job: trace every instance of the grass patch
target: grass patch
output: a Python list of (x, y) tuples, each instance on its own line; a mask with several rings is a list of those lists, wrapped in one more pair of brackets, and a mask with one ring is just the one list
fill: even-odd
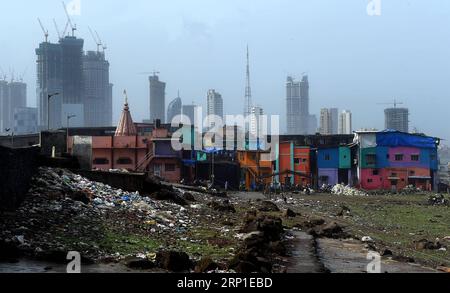
[(144, 236), (140, 235), (127, 235), (122, 233), (118, 233), (111, 230), (107, 230), (104, 237), (100, 242), (99, 247), (109, 253), (115, 253), (117, 252), (123, 255), (133, 254), (145, 252), (156, 252), (163, 244), (161, 241)]

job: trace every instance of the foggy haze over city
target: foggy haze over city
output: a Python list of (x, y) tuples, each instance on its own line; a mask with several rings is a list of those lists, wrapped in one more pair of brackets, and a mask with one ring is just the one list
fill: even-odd
[[(148, 119), (149, 97), (148, 76), (154, 71), (160, 72), (160, 80), (166, 82), (166, 105), (180, 94), (184, 104), (196, 103), (206, 109), (206, 96), (209, 89), (216, 89), (224, 97), (224, 114), (241, 114), (244, 108), (246, 47), (250, 47), (251, 82), (254, 104), (262, 106), (267, 114), (284, 116), (286, 112), (286, 78), (289, 74), (300, 80), (303, 72), (309, 74), (311, 113), (319, 116), (321, 108), (333, 107), (353, 111), (353, 130), (364, 128), (384, 129), (384, 103), (399, 101), (410, 110), (410, 128), (449, 140), (450, 131), (441, 125), (449, 107), (450, 53), (450, 3), (444, 0), (422, 1), (382, 1), (381, 16), (367, 15), (367, 0), (337, 1), (260, 1), (123, 1), (81, 0), (81, 14), (71, 17), (77, 25), (76, 37), (85, 39), (84, 50), (95, 50), (96, 46), (87, 27), (96, 30), (107, 46), (106, 57), (110, 63), (110, 81), (114, 84), (113, 101), (113, 123), (117, 123), (123, 104), (123, 89), (127, 90), (133, 118), (137, 121)], [(28, 106), (36, 107), (36, 49), (45, 39), (37, 20), (38, 16), (49, 31), (49, 42), (57, 42), (58, 38), (53, 19), (62, 31), (67, 21), (60, 0), (26, 1), (3, 1), (0, 20), (2, 35), (0, 39), (0, 65), (6, 74), (22, 75), (28, 91)], [(282, 133), (285, 129), (285, 119), (281, 118)]]

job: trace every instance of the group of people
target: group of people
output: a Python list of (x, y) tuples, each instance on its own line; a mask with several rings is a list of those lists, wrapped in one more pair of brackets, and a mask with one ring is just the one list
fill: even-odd
[[(288, 183), (287, 184), (276, 181), (269, 184), (266, 184), (262, 182), (252, 182), (251, 186), (249, 191), (256, 192), (262, 192), (267, 195), (274, 194), (284, 193), (289, 192), (302, 192), (308, 195), (311, 194), (311, 190), (312, 190), (310, 185), (295, 185)], [(241, 190), (246, 190), (245, 182), (241, 182)]]

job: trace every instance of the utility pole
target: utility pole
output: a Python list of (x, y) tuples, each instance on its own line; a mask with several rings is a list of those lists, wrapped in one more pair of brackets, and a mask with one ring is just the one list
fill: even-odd
[(75, 115), (67, 115), (67, 121), (66, 128), (67, 126), (66, 134), (66, 138), (67, 152), (68, 154), (69, 146), (69, 125), (70, 119), (74, 118), (77, 116)]

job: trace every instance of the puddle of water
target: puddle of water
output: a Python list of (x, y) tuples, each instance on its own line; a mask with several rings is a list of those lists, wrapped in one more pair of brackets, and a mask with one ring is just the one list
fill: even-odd
[[(47, 262), (38, 261), (26, 259), (22, 259), (17, 262), (13, 263), (5, 262), (0, 262), (0, 273), (67, 273), (67, 265)], [(82, 273), (135, 273), (140, 271), (131, 270), (122, 264), (117, 264), (104, 264), (82, 265), (81, 270)]]

